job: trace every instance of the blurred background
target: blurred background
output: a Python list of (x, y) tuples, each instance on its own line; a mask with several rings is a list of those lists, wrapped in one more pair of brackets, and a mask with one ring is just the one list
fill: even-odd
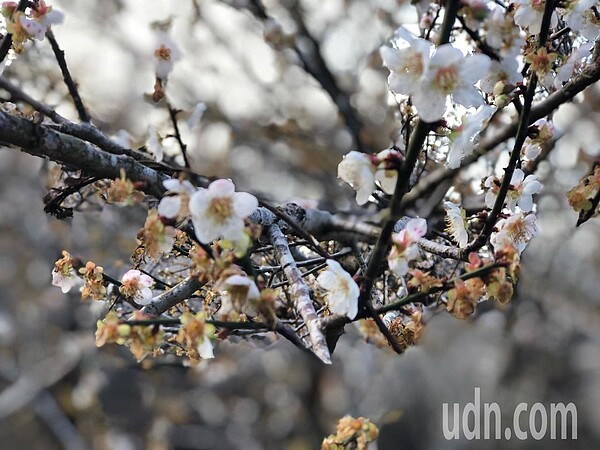
[[(215, 359), (189, 368), (176, 361), (135, 361), (127, 349), (115, 346), (95, 349), (94, 333), (100, 308), (50, 286), (50, 272), (62, 249), (94, 261), (116, 276), (123, 274), (145, 215), (143, 210), (90, 205), (64, 222), (43, 213), (43, 201), (54, 166), (14, 150), (0, 147), (0, 447), (8, 449), (317, 449), (323, 437), (334, 432), (336, 421), (345, 414), (368, 417), (380, 427), (379, 449), (494, 448), (597, 448), (600, 441), (600, 236), (597, 218), (575, 229), (576, 214), (568, 208), (565, 193), (580, 180), (599, 151), (600, 91), (594, 86), (553, 117), (561, 136), (548, 161), (539, 165), (538, 175), (546, 186), (538, 202), (540, 235), (528, 246), (515, 299), (503, 309), (483, 304), (474, 320), (460, 321), (446, 314), (429, 317), (421, 343), (401, 356), (365, 343), (354, 325), (347, 326), (329, 367), (311, 360), (285, 341), (219, 342)], [(208, 107), (198, 127), (182, 129), (195, 170), (205, 175), (232, 177), (241, 190), (264, 192), (280, 202), (301, 198), (341, 210), (353, 208), (354, 193), (336, 179), (336, 167), (343, 154), (359, 146), (376, 153), (397, 140), (396, 103), (389, 96), (378, 50), (400, 24), (416, 22), (415, 10), (408, 2), (388, 0), (264, 1), (270, 19), (262, 19), (253, 2), (183, 1), (109, 0), (80, 2), (57, 0), (50, 2), (65, 13), (65, 24), (53, 28), (94, 122), (111, 135), (125, 129), (136, 143), (144, 144), (149, 124), (164, 134), (170, 133), (168, 112), (146, 100), (154, 85), (152, 22), (172, 19), (172, 35), (184, 54), (168, 80), (167, 94), (174, 107), (190, 112), (199, 101)], [(575, 403), (578, 413), (578, 441), (445, 441), (441, 424), (442, 403), (473, 401), (473, 387), (481, 387), (482, 402), (499, 402), (508, 423), (518, 402)], [(63, 115), (76, 119), (47, 41), (32, 44), (3, 74), (20, 82), (25, 91), (55, 107)], [(306, 72), (300, 55), (313, 55), (308, 67), (317, 67), (315, 42), (335, 82), (343, 115), (324, 87)], [(167, 153), (177, 154), (176, 142), (163, 140)], [(298, 37), (295, 48), (288, 41), (295, 32)]]

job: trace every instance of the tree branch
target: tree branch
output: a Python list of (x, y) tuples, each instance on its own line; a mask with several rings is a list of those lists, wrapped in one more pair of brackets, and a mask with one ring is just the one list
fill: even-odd
[(315, 311), (310, 293), (310, 289), (306, 283), (290, 251), (289, 246), (284, 234), (275, 222), (269, 226), (268, 232), (270, 240), (274, 247), (277, 258), (290, 284), (291, 294), (295, 304), (295, 308), (302, 318), (305, 323), (308, 330), (313, 352), (318, 356), (320, 360), (327, 364), (331, 364), (331, 359), (325, 338), (320, 328), (320, 324), (319, 319)]

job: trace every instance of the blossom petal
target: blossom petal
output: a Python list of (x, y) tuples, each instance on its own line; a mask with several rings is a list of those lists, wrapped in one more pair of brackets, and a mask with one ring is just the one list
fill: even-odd
[(175, 218), (181, 209), (181, 198), (178, 196), (165, 196), (160, 201), (157, 209), (159, 215), (170, 219)]
[(238, 192), (233, 195), (233, 209), (236, 215), (243, 218), (248, 216), (254, 212), (258, 207), (258, 202), (257, 198), (253, 195), (245, 192)]
[(477, 107), (483, 104), (484, 100), (482, 96), (476, 88), (472, 86), (462, 86), (452, 93), (452, 99), (457, 103), (462, 105), (466, 107)]
[(213, 359), (214, 357), (214, 353), (212, 344), (209, 338), (205, 336), (200, 344), (198, 344), (197, 349), (198, 353), (202, 359)]
[(214, 181), (209, 185), (208, 189), (210, 193), (216, 197), (225, 197), (232, 196), (235, 191), (235, 186), (231, 180), (227, 179), (219, 179)]
[(427, 90), (420, 86), (414, 93), (413, 101), (418, 111), (420, 117), (426, 122), (434, 122), (441, 119), (445, 112), (447, 95), (434, 89)]

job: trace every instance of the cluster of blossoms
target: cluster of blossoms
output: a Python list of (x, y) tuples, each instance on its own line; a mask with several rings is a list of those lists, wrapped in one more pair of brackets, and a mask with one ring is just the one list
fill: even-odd
[(16, 51), (21, 51), (25, 42), (29, 40), (43, 40), (47, 30), (52, 25), (63, 23), (64, 17), (63, 13), (46, 4), (45, 0), (40, 0), (37, 2), (31, 2), (29, 6), (23, 11), (19, 10), (19, 2), (13, 1), (7, 1), (2, 3), (0, 12), (6, 21), (6, 31), (12, 35), (13, 46)]
[[(169, 259), (186, 261), (185, 276), (203, 283), (190, 297), (190, 303), (171, 315), (180, 321), (177, 333), (155, 326), (128, 324), (114, 312), (98, 324), (97, 345), (112, 342), (128, 345), (138, 360), (157, 350), (164, 336), (177, 344), (177, 352), (193, 359), (214, 357), (215, 319), (227, 322), (249, 322), (270, 327), (284, 308), (302, 317), (301, 306), (277, 303), (280, 286), (297, 284), (286, 271), (287, 265), (273, 266), (269, 255), (260, 273), (272, 273), (267, 289), (265, 278), (256, 274), (258, 256), (246, 254), (254, 243), (264, 244), (267, 237), (250, 224), (260, 203), (254, 195), (236, 191), (232, 181), (221, 178), (200, 189), (187, 180), (169, 179), (163, 182), (166, 192), (156, 207), (149, 209), (146, 222), (138, 234), (139, 245), (132, 270), (126, 272), (119, 283), (104, 275), (104, 269), (91, 262), (76, 271), (72, 257), (65, 251), (52, 272), (53, 283), (66, 292), (83, 282), (82, 295), (105, 300), (110, 281), (133, 308), (151, 305), (130, 315), (135, 322), (147, 320), (142, 311), (152, 310), (153, 290), (165, 288), (141, 270), (145, 256), (161, 263)], [(459, 11), (461, 23), (466, 23), (471, 41), (495, 60), (479, 52), (466, 53), (460, 40), (436, 46), (400, 27), (391, 46), (381, 47), (380, 54), (389, 71), (388, 83), (391, 93), (411, 97), (400, 110), (409, 131), (416, 120), (414, 105), (428, 137), (413, 139), (426, 155), (422, 175), (445, 154), (447, 169), (457, 169), (473, 153), (486, 126), (502, 122), (502, 109), (513, 103), (521, 115), (518, 99), (524, 90), (523, 73), (535, 73), (543, 88), (550, 93), (581, 70), (599, 32), (598, 0), (567, 0), (552, 14), (551, 27), (566, 23), (573, 38), (567, 42), (570, 54), (560, 55), (561, 45), (536, 46), (534, 36), (540, 33), (546, 0), (513, 0), (509, 7), (480, 0), (462, 0)], [(374, 293), (363, 293), (351, 273), (334, 259), (326, 259), (325, 266), (303, 272), (307, 290), (316, 294), (317, 304), (333, 315), (344, 316), (351, 321), (359, 317), (359, 300), (378, 302), (376, 291), (389, 293), (394, 299), (417, 292), (420, 297), (439, 295), (436, 305), (445, 302), (446, 311), (463, 320), (473, 314), (479, 302), (488, 298), (503, 304), (511, 299), (521, 252), (538, 232), (533, 198), (543, 187), (535, 175), (526, 175), (520, 163), (537, 159), (551, 145), (555, 130), (551, 122), (541, 119), (531, 125), (517, 162), (513, 158), (506, 199), (494, 216), (484, 209), (470, 218), (462, 207), (451, 201), (443, 201), (447, 234), (427, 240), (428, 221), (420, 218), (399, 221), (389, 240), (390, 250), (382, 264), (385, 280), (367, 280)], [(372, 155), (351, 150), (338, 165), (338, 177), (356, 190), (356, 202), (363, 206), (375, 197), (381, 207), (399, 186), (409, 186), (413, 180), (399, 180), (399, 169), (415, 169), (404, 161), (403, 147), (393, 147)], [(17, 45), (28, 39), (42, 38), (47, 27), (63, 18), (41, 0), (22, 13), (15, 2), (4, 2), (2, 12)], [(166, 26), (157, 31), (152, 57), (156, 81), (153, 98), (157, 102), (165, 97), (164, 87), (182, 53), (169, 34)], [(403, 305), (402, 313), (387, 314), (383, 321), (402, 349), (417, 342), (424, 325), (421, 306)], [(344, 418), (338, 426), (337, 435), (325, 439), (323, 449), (350, 445), (363, 449), (377, 434), (376, 427), (362, 419)], [(571, 204), (579, 212), (596, 208), (600, 182), (598, 167), (567, 195)], [(123, 173), (106, 191), (108, 202), (123, 206), (141, 202), (141, 195)], [(484, 181), (486, 208), (494, 210), (505, 180), (492, 175)], [(163, 137), (150, 125), (145, 149), (159, 162), (164, 159)], [(385, 346), (380, 320), (361, 320), (361, 332), (371, 341)], [(424, 7), (420, 1), (420, 24), (435, 36), (439, 5)], [(198, 123), (207, 106), (199, 103), (188, 119), (190, 131)], [(470, 253), (468, 263), (464, 263), (471, 235), (486, 226), (473, 245), (481, 254)], [(367, 240), (358, 242), (354, 250), (368, 254), (373, 248)], [(293, 249), (300, 254), (316, 250), (313, 243)], [(435, 255), (417, 264), (421, 249)], [(447, 191), (443, 200), (460, 198), (462, 193)], [(458, 260), (450, 271), (445, 259)], [(166, 270), (158, 275), (172, 276), (175, 271)], [(309, 320), (302, 316), (310, 335)], [(439, 209), (431, 214), (430, 227)], [(458, 266), (466, 272), (455, 275)], [(278, 250), (275, 239), (269, 241)]]
[(325, 438), (322, 443), (321, 450), (355, 449), (360, 450), (367, 450), (370, 443), (375, 441), (379, 433), (378, 427), (363, 417), (355, 418), (350, 416), (346, 416), (339, 420), (336, 429), (336, 433)]
[[(138, 362), (143, 360), (148, 355), (156, 353), (158, 344), (163, 340), (164, 332), (158, 327), (151, 327), (136, 325), (130, 325), (120, 319), (115, 311), (110, 311), (104, 319), (97, 322), (96, 341), (96, 346), (101, 347), (107, 344), (114, 343), (127, 346)], [(139, 311), (135, 311), (132, 316), (132, 320), (144, 320), (149, 318)]]
[[(512, 175), (509, 190), (507, 196), (507, 207), (514, 212), (517, 206), (524, 212), (530, 212), (533, 208), (533, 195), (539, 193), (542, 189), (542, 184), (538, 181), (536, 176), (532, 174), (526, 177), (522, 169), (515, 169)], [(485, 202), (488, 208), (493, 208), (496, 198), (501, 186), (502, 180), (490, 175), (485, 181), (484, 185), (488, 190), (485, 197)]]
[(489, 71), (491, 61), (488, 56), (481, 54), (472, 54), (465, 57), (462, 52), (451, 44), (444, 44), (434, 49), (429, 41), (412, 36), (407, 30), (401, 29), (397, 33), (396, 48), (384, 46), (380, 51), (385, 64), (391, 72), (388, 81), (390, 89), (393, 93), (411, 96), (421, 118), (427, 122), (435, 122), (443, 118), (446, 108), (447, 99), (451, 97), (453, 102), (468, 107), (480, 107), (485, 101), (474, 85)]
[(81, 280), (77, 275), (73, 266), (74, 262), (72, 256), (66, 251), (62, 251), (63, 257), (55, 262), (55, 266), (52, 272), (52, 286), (60, 287), (63, 293), (68, 293), (72, 288), (81, 284)]
[(402, 160), (402, 156), (399, 150), (391, 149), (387, 149), (380, 152), (376, 155), (370, 155), (356, 151), (352, 151), (345, 155), (343, 159), (338, 166), (338, 177), (350, 185), (356, 192), (356, 200), (359, 205), (363, 205), (368, 202), (369, 198), (376, 188), (376, 182), (385, 194), (393, 194), (396, 185), (397, 177), (397, 171)]

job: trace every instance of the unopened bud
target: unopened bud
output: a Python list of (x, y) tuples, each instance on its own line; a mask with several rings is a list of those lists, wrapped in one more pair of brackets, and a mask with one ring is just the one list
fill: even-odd
[(511, 101), (510, 97), (506, 94), (502, 94), (502, 95), (495, 96), (494, 101), (495, 105), (500, 109), (501, 109), (507, 106)]
[(514, 90), (515, 86), (508, 82), (504, 80), (500, 80), (494, 85), (493, 90), (493, 95), (495, 96), (499, 96), (503, 94), (508, 94)]

